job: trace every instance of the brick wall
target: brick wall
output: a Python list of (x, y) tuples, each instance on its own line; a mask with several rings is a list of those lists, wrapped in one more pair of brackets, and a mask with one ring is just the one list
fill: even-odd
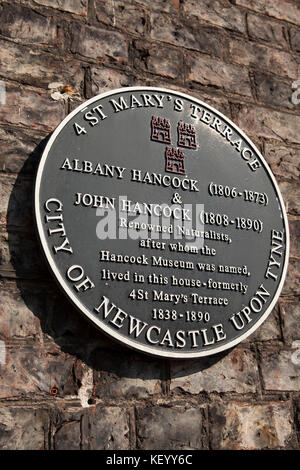
[[(0, 104), (0, 449), (230, 449), (299, 448), (300, 394), (300, 356), (297, 352), (295, 341), (300, 339), (299, 318), (300, 152), (300, 105), (291, 103), (292, 83), (300, 77), (300, 7), (297, 0), (25, 0), (0, 1), (0, 83), (7, 91)], [(163, 86), (188, 93), (207, 102), (228, 116), (252, 138), (269, 162), (281, 189), (288, 213), (291, 233), (291, 258), (286, 284), (275, 310), (255, 334), (226, 354), (185, 362), (152, 359), (131, 351), (112, 341), (88, 324), (61, 294), (48, 270), (38, 245), (32, 218), (32, 196), (34, 177), (46, 137), (74, 107), (94, 95), (114, 88), (132, 85)], [(55, 81), (66, 87), (54, 96), (48, 86)], [(64, 93), (64, 99), (55, 99)]]

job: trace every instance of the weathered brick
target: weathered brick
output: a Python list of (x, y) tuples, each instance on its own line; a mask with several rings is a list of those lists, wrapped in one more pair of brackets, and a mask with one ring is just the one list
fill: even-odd
[(269, 350), (265, 348), (261, 351), (261, 369), (265, 391), (300, 391), (300, 370), (299, 363), (296, 365), (292, 359), (293, 349), (281, 350)]
[(204, 414), (204, 410), (200, 408), (192, 408), (187, 405), (185, 406), (173, 406), (172, 408), (160, 406), (141, 408), (137, 408), (137, 427), (138, 449), (157, 450), (198, 450), (206, 448), (207, 444), (207, 439)]
[[(103, 334), (82, 316), (51, 280), (47, 282), (19, 279), (15, 281), (0, 281), (0, 295), (3, 299), (3, 303), (0, 308), (0, 337), (5, 339), (29, 337), (41, 339), (44, 333), (44, 338), (53, 340), (62, 347), (65, 352), (72, 354), (86, 362), (90, 362), (91, 353), (98, 348), (113, 350), (117, 349), (116, 343), (107, 336)], [(23, 272), (16, 272), (25, 277), (27, 273), (23, 267)], [(38, 273), (31, 271), (31, 276), (38, 277)]]
[(300, 275), (300, 261), (297, 259), (290, 258), (289, 261), (285, 283), (283, 287), (282, 294), (287, 295), (299, 295)]
[(284, 107), (290, 109), (295, 109), (295, 105), (291, 102), (292, 92), (292, 81), (286, 81), (281, 79), (277, 79), (275, 76), (263, 74), (264, 73), (255, 72), (254, 76), (254, 80), (258, 101), (267, 104), (271, 106), (275, 106)]
[(57, 42), (57, 28), (53, 18), (49, 17), (47, 18), (39, 14), (33, 10), (17, 4), (10, 4), (4, 3), (2, 6), (1, 16), (0, 33), (1, 34), (24, 44), (35, 44), (37, 43), (54, 46)]
[(95, 396), (103, 399), (105, 397), (115, 398), (122, 397), (134, 397), (143, 398), (162, 392), (161, 381), (164, 371), (162, 361), (155, 361), (142, 356), (137, 356), (131, 353), (124, 351), (117, 352), (96, 350), (92, 355), (91, 361), (95, 370), (94, 389)]
[[(1, 300), (0, 311), (0, 336), (5, 339), (16, 338), (26, 338), (30, 337), (41, 336), (42, 332), (39, 318), (33, 313), (33, 309), (28, 306), (25, 302), (20, 291), (15, 284), (2, 281), (0, 281), (0, 296)], [(36, 306), (44, 307), (43, 303), (40, 303), (38, 297), (33, 295), (32, 300)]]
[(246, 29), (245, 12), (242, 10), (233, 6), (229, 0), (219, 0), (212, 2), (209, 0), (203, 0), (200, 2), (197, 0), (186, 0), (183, 4), (184, 13), (188, 15), (195, 15), (199, 20), (211, 23), (221, 27), (227, 28), (234, 31), (245, 33)]
[(271, 312), (266, 320), (246, 339), (247, 342), (266, 341), (281, 339), (281, 334), (278, 315), (279, 315), (278, 309), (279, 308), (277, 303), (275, 307)]
[(296, 24), (300, 24), (300, 8), (298, 2), (291, 2), (287, 0), (274, 1), (270, 0), (235, 0), (235, 4), (241, 6), (245, 7), (260, 13), (265, 14), (278, 19), (288, 21)]
[(50, 131), (54, 129), (63, 119), (65, 114), (64, 103), (52, 100), (49, 93), (36, 92), (30, 89), (18, 86), (11, 83), (6, 83), (6, 103), (1, 106), (2, 121), (8, 123), (24, 125), (33, 128), (38, 128)]
[[(229, 100), (225, 97), (214, 94), (208, 94), (210, 90), (200, 90), (199, 88), (195, 88), (192, 84), (188, 87), (173, 85), (172, 83), (172, 90), (187, 94), (192, 96), (215, 108), (226, 116), (230, 118), (231, 113)], [(169, 83), (165, 83), (159, 79), (155, 78), (148, 81), (147, 85), (151, 86), (155, 86), (167, 88), (171, 88), (170, 87)]]
[(256, 360), (253, 353), (248, 350), (240, 348), (236, 348), (227, 354), (204, 358), (196, 361), (182, 362), (177, 362), (173, 361), (171, 364), (171, 381), (170, 390), (174, 390), (179, 389), (192, 394), (196, 394), (203, 391), (210, 392), (220, 392), (255, 393), (258, 380), (258, 372)]
[(70, 85), (79, 93), (83, 80), (83, 69), (78, 61), (74, 61), (68, 56), (58, 57), (48, 53), (42, 52), (32, 47), (25, 47), (8, 41), (0, 40), (0, 74), (5, 78), (9, 78), (13, 80), (18, 80), (30, 85), (47, 88), (50, 83), (55, 82), (59, 82)]
[(56, 345), (50, 347), (16, 346), (7, 346), (6, 351), (6, 363), (0, 366), (0, 398), (24, 397), (32, 395), (45, 395), (49, 397), (52, 395), (53, 387), (57, 387), (57, 394), (61, 397), (69, 395), (75, 395), (78, 391), (78, 385), (73, 375), (73, 370), (75, 358), (62, 352)]
[[(48, 139), (43, 132), (25, 131), (22, 129), (0, 129), (0, 171), (11, 176), (17, 173), (21, 174), (23, 176), (30, 177), (36, 174), (37, 169), (40, 158)], [(5, 149), (1, 148), (5, 141)]]
[(181, 0), (152, 0), (150, 5), (148, 0), (136, 0), (136, 3), (140, 4), (148, 8), (151, 8), (151, 10), (157, 10), (162, 11), (166, 13), (170, 13), (177, 14), (179, 13), (180, 1)]
[(288, 302), (280, 301), (281, 316), (283, 321), (283, 333), (284, 339), (286, 343), (291, 344), (295, 341), (300, 340), (300, 328), (299, 323), (300, 307), (299, 302), (291, 301), (293, 302)]
[(205, 93), (204, 91), (200, 91), (195, 89), (185, 90), (183, 89), (182, 91), (195, 97), (213, 107), (217, 110), (225, 115), (226, 117), (231, 118), (231, 113), (229, 100), (228, 99), (223, 97), (224, 96), (219, 96), (215, 94), (210, 95)]
[(183, 23), (174, 20), (174, 18), (169, 16), (156, 13), (151, 14), (151, 36), (153, 39), (161, 41), (190, 49), (194, 49), (198, 51), (210, 54), (216, 56), (222, 56), (224, 33), (221, 33), (219, 29), (204, 25), (200, 25), (196, 18), (195, 19), (191, 18)]
[(117, 0), (113, 2), (106, 0), (101, 0), (96, 2), (95, 6), (97, 19), (101, 22), (114, 27), (117, 25), (119, 29), (123, 30), (126, 32), (130, 31), (135, 34), (143, 35), (145, 32), (147, 21), (147, 16), (145, 10), (139, 5), (132, 4), (125, 0)]
[(128, 58), (127, 44), (124, 36), (117, 32), (84, 25), (74, 24), (72, 32), (73, 38), (71, 47), (72, 51), (89, 58), (96, 60), (103, 60), (107, 59), (121, 63), (126, 63)]
[(43, 6), (47, 6), (60, 10), (72, 13), (83, 16), (87, 15), (88, 0), (34, 0), (35, 3)]
[(128, 76), (116, 70), (100, 67), (102, 68), (94, 68), (94, 66), (91, 70), (91, 90), (93, 96), (108, 91), (119, 88), (130, 86), (138, 85), (138, 80), (133, 77)]
[(251, 38), (258, 39), (271, 43), (275, 43), (281, 47), (288, 48), (289, 45), (288, 40), (288, 35), (287, 26), (283, 23), (270, 19), (265, 16), (261, 16), (250, 13), (247, 16), (247, 22), (249, 35)]
[(299, 29), (292, 27), (290, 30), (290, 38), (292, 49), (296, 51), (296, 52), (300, 52), (300, 29)]
[(299, 440), (299, 436), (300, 420), (300, 399), (298, 398), (296, 398), (295, 403), (295, 423), (297, 431), (298, 436), (298, 440)]
[(266, 108), (243, 105), (241, 106), (235, 107), (235, 111), (234, 120), (246, 134), (256, 137), (260, 136), (269, 139), (274, 139), (285, 142), (295, 143), (300, 144), (300, 120), (293, 114), (270, 110)]
[(8, 234), (4, 232), (0, 233), (0, 271), (3, 276), (11, 276), (19, 278), (38, 279), (48, 279), (50, 275), (48, 270), (35, 234), (30, 233), (10, 232)]
[(63, 423), (55, 433), (54, 438), (54, 450), (80, 450), (81, 446), (80, 447), (81, 439), (81, 426), (80, 421), (73, 421), (69, 422)]
[(300, 220), (291, 219), (289, 220), (290, 238), (290, 256), (293, 257), (300, 257)]
[(48, 412), (40, 407), (37, 409), (31, 408), (10, 406), (1, 404), (0, 409), (0, 448), (3, 450), (42, 450), (46, 448), (48, 429), (49, 423)]
[(295, 183), (290, 183), (286, 181), (279, 181), (279, 186), (284, 202), (286, 210), (290, 215), (300, 215), (300, 189), (299, 184)]
[(123, 408), (106, 406), (105, 408), (98, 407), (90, 409), (92, 427), (90, 437), (91, 450), (127, 450), (130, 448), (129, 441), (129, 425), (127, 411)]
[(265, 143), (265, 151), (264, 155), (274, 174), (276, 178), (291, 181), (298, 181), (300, 174), (300, 151), (295, 149), (283, 146), (279, 143), (277, 144)]
[(230, 38), (229, 43), (229, 58), (232, 62), (263, 71), (269, 70), (277, 75), (293, 79), (297, 79), (299, 76), (300, 67), (299, 62), (295, 57), (288, 52), (260, 44), (250, 41), (246, 42), (239, 39)]
[[(65, 351), (90, 364), (91, 356), (92, 352), (98, 348), (114, 350), (117, 349), (116, 342), (100, 331), (92, 324), (76, 309), (65, 295), (57, 289), (56, 284), (50, 287), (47, 285), (37, 286), (32, 293), (33, 288), (27, 285), (22, 286), (22, 295), (25, 300), (39, 317), (41, 321), (43, 331), (46, 336), (52, 338)], [(38, 309), (34, 299), (42, 299), (45, 289), (49, 294), (43, 308)], [(17, 283), (20, 287), (20, 282)]]
[(148, 72), (153, 73), (169, 78), (175, 78), (183, 74), (183, 65), (182, 52), (177, 49), (165, 47), (161, 44), (157, 45), (157, 44), (152, 45), (140, 40), (134, 41), (133, 49), (134, 55), (134, 65), (137, 69), (141, 69)]
[(209, 58), (197, 54), (193, 54), (188, 59), (190, 70), (188, 75), (188, 79), (205, 86), (218, 88), (221, 90), (251, 97), (252, 96), (248, 71), (244, 68), (229, 64), (225, 64), (220, 60)]
[(46, 138), (47, 134), (45, 132), (18, 128), (12, 128), (8, 127), (4, 128), (0, 127), (0, 171), (7, 173), (22, 173), (22, 175), (35, 175), (40, 158), (46, 142)]
[(262, 404), (238, 403), (230, 403), (226, 404), (218, 404), (214, 405), (210, 408), (209, 419), (211, 423), (211, 440), (213, 449), (247, 450), (262, 449), (276, 449), (292, 447), (296, 445), (295, 438), (293, 433), (292, 418), (288, 403), (266, 403)]
[(7, 175), (1, 174), (0, 177), (0, 223), (9, 226), (25, 227), (32, 226), (33, 219), (32, 214), (32, 194), (34, 183), (32, 178), (22, 177), (15, 178), (12, 176), (8, 177)]

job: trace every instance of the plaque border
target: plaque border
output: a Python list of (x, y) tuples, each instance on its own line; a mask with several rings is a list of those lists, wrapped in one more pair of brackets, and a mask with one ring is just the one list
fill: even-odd
[[(34, 191), (34, 216), (39, 240), (42, 246), (44, 255), (53, 274), (60, 287), (66, 294), (68, 298), (79, 311), (99, 329), (110, 337), (131, 348), (152, 356), (174, 359), (189, 359), (213, 355), (229, 349), (235, 346), (251, 335), (255, 331), (260, 327), (272, 311), (281, 293), (286, 277), (289, 259), (290, 243), (290, 237), (288, 219), (283, 199), (277, 182), (268, 164), (261, 153), (244, 132), (227, 117), (213, 107), (195, 97), (179, 91), (166, 88), (142, 86), (133, 86), (114, 89), (97, 95), (81, 104), (65, 117), (55, 129), (47, 143), (40, 160), (36, 177)], [(44, 234), (44, 229), (42, 223), (42, 217), (40, 211), (40, 199), (39, 199), (41, 179), (47, 157), (53, 143), (60, 132), (71, 119), (79, 112), (87, 107), (94, 102), (106, 97), (126, 92), (138, 92), (138, 91), (170, 93), (188, 100), (191, 100), (216, 114), (226, 122), (241, 135), (253, 150), (257, 153), (275, 188), (279, 201), (284, 223), (286, 242), (286, 246), (284, 262), (281, 278), (274, 296), (270, 304), (264, 313), (249, 330), (228, 343), (216, 347), (211, 349), (194, 352), (175, 352), (156, 349), (155, 347), (148, 346), (131, 339), (127, 338), (111, 328), (103, 322), (94, 317), (76, 296), (66, 281), (60, 273), (52, 259), (52, 255)]]

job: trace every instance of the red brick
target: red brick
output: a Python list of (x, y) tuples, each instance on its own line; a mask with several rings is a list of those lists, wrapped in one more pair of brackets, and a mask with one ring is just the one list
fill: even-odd
[(89, 58), (96, 60), (102, 60), (106, 58), (118, 63), (126, 63), (128, 58), (127, 44), (124, 36), (117, 32), (78, 24), (74, 24), (72, 32), (73, 36), (73, 39), (71, 47), (72, 51)]
[(123, 350), (118, 352), (95, 350), (91, 356), (91, 360), (95, 369), (94, 392), (95, 396), (102, 399), (105, 397), (115, 398), (124, 397), (132, 397), (143, 398), (162, 393), (162, 388), (161, 381), (164, 372), (163, 365), (160, 361), (148, 360)]
[(300, 174), (300, 150), (295, 149), (283, 146), (281, 143), (276, 144), (266, 143), (265, 146), (265, 151), (264, 155), (274, 174), (276, 178), (278, 178), (289, 181), (298, 181)]
[(207, 438), (205, 430), (205, 423), (204, 410), (198, 407), (194, 409), (187, 404), (185, 405), (169, 407), (157, 406), (137, 409), (137, 435), (140, 449), (153, 450), (198, 450), (206, 448), (207, 444)]
[(220, 404), (212, 405), (210, 409), (209, 418), (211, 425), (211, 441), (213, 450), (244, 450), (292, 448), (297, 445), (293, 429), (293, 417), (288, 403), (264, 403), (262, 404), (238, 403), (231, 402), (226, 404)]
[(286, 107), (284, 108), (295, 110), (295, 105), (291, 102), (292, 88), (292, 81), (287, 81), (276, 77), (272, 75), (267, 75), (259, 72), (255, 72), (254, 76), (254, 80), (257, 97), (259, 102), (264, 103), (272, 107)]
[(285, 0), (276, 1), (268, 0), (235, 0), (236, 5), (242, 6), (248, 8), (252, 10), (275, 18), (297, 24), (300, 24), (300, 8), (298, 3), (296, 2)]
[(242, 106), (236, 107), (235, 117), (235, 121), (246, 134), (256, 137), (260, 136), (269, 139), (275, 139), (281, 141), (300, 144), (300, 120), (293, 114), (270, 110), (266, 108), (244, 105)]
[(162, 11), (166, 13), (170, 13), (177, 14), (179, 13), (180, 0), (151, 0), (151, 2), (149, 5), (149, 0), (135, 0), (136, 3), (140, 4), (149, 9)]
[[(172, 85), (172, 90), (187, 94), (192, 96), (215, 108), (226, 116), (230, 118), (231, 113), (229, 100), (221, 95), (214, 94), (209, 94), (209, 90), (201, 90), (191, 85), (190, 87)], [(147, 85), (152, 86), (156, 86), (160, 87), (169, 88), (170, 84), (167, 82), (163, 82), (162, 80), (155, 77), (150, 77), (152, 78), (147, 81)]]
[(137, 69), (141, 69), (148, 72), (160, 75), (167, 78), (176, 78), (183, 74), (183, 61), (182, 52), (176, 48), (170, 48), (166, 47), (161, 44), (156, 44), (152, 45), (143, 41), (139, 40), (134, 42), (134, 65)]
[(44, 6), (49, 6), (49, 7), (68, 12), (83, 16), (87, 15), (88, 0), (34, 0), (35, 3)]
[(298, 79), (300, 68), (299, 63), (295, 57), (288, 52), (270, 47), (250, 41), (246, 42), (239, 39), (235, 39), (231, 38), (229, 41), (229, 59), (234, 62), (255, 69), (263, 71), (271, 71), (275, 74), (284, 77), (288, 77), (292, 79)]
[(107, 406), (104, 408), (99, 407), (90, 409), (91, 417), (91, 426), (90, 443), (92, 450), (127, 450), (130, 448), (129, 441), (129, 428), (128, 415), (125, 408)]
[(292, 183), (285, 181), (281, 182), (280, 180), (279, 185), (279, 186), (285, 205), (286, 211), (291, 215), (300, 215), (300, 188), (298, 183)]
[(50, 275), (37, 240), (36, 234), (18, 232), (2, 233), (0, 235), (0, 273), (4, 276), (31, 279), (49, 279)]
[(0, 128), (0, 171), (7, 173), (17, 173), (21, 171), (23, 175), (35, 175), (36, 173), (42, 149), (44, 149), (46, 133), (42, 131), (38, 131), (11, 127)]
[(291, 219), (291, 217), (289, 221), (290, 237), (291, 242), (290, 245), (290, 256), (293, 257), (299, 257), (300, 251), (300, 220), (298, 219), (299, 220)]
[(96, 16), (99, 21), (113, 27), (117, 26), (119, 29), (136, 34), (141, 35), (145, 33), (147, 21), (147, 16), (145, 10), (141, 6), (133, 4), (125, 0), (116, 0), (112, 2), (108, 0), (101, 0), (96, 2), (95, 6), (96, 10)]
[(25, 47), (8, 41), (0, 40), (0, 74), (6, 78), (17, 80), (30, 85), (47, 88), (50, 83), (55, 82), (61, 82), (65, 84), (69, 84), (79, 92), (83, 81), (83, 69), (80, 63), (73, 61), (69, 56), (59, 57), (55, 56), (49, 53), (41, 52), (35, 48)]
[(261, 40), (265, 41), (269, 43), (276, 44), (281, 47), (288, 48), (289, 46), (287, 25), (272, 19), (267, 18), (266, 16), (262, 16), (249, 13), (247, 16), (247, 21), (249, 36), (252, 38)]
[(27, 88), (20, 87), (10, 83), (6, 83), (6, 104), (1, 106), (2, 118), (3, 122), (26, 126), (34, 128), (38, 128), (49, 131), (54, 129), (63, 119), (65, 115), (65, 108), (64, 103), (52, 100), (49, 93), (39, 93)]
[(116, 70), (102, 67), (100, 68), (94, 68), (94, 66), (91, 70), (91, 84), (92, 96), (109, 91), (115, 89), (130, 86), (138, 85), (138, 81), (133, 77), (128, 76)]
[[(19, 289), (14, 284), (2, 281), (0, 281), (0, 296), (1, 300), (0, 313), (0, 336), (5, 339), (20, 338), (41, 337), (42, 332), (39, 318), (33, 313), (33, 309), (26, 304)], [(32, 299), (36, 306), (44, 308), (43, 303), (38, 302), (40, 300), (37, 295), (36, 298)]]
[(258, 380), (258, 371), (255, 356), (248, 350), (240, 348), (235, 348), (223, 357), (220, 355), (204, 358), (200, 361), (178, 362), (173, 361), (171, 364), (171, 380), (170, 391), (179, 389), (187, 393), (196, 394), (203, 391), (224, 393), (225, 392), (248, 393), (255, 393)]
[(48, 411), (39, 406), (38, 409), (31, 407), (17, 406), (5, 404), (0, 406), (0, 448), (3, 450), (42, 450), (47, 448), (47, 438), (49, 430), (49, 420)]
[(226, 97), (221, 96), (214, 93), (212, 94), (205, 93), (205, 92), (201, 90), (191, 89), (182, 89), (182, 91), (193, 96), (202, 101), (215, 108), (226, 116), (226, 117), (231, 118), (231, 113), (229, 101)]
[(259, 328), (254, 331), (245, 341), (252, 343), (257, 341), (262, 342), (274, 340), (281, 340), (281, 333), (279, 323), (279, 308), (277, 303), (275, 307), (271, 312), (268, 317), (262, 324)]
[(188, 15), (192, 15), (196, 16), (198, 20), (206, 22), (225, 28), (242, 33), (246, 32), (245, 12), (242, 10), (233, 6), (229, 0), (219, 0), (215, 1), (207, 0), (203, 0), (200, 2), (197, 0), (186, 0), (183, 4), (184, 12)]
[(81, 446), (80, 447), (81, 441), (81, 426), (80, 421), (70, 421), (72, 422), (63, 423), (55, 433), (54, 438), (54, 450), (80, 450)]
[(285, 342), (291, 345), (295, 341), (300, 341), (300, 328), (299, 323), (300, 307), (299, 302), (292, 301), (288, 302), (281, 301), (280, 304), (282, 320), (283, 320), (283, 334)]
[(52, 17), (47, 18), (39, 14), (33, 10), (16, 4), (2, 4), (0, 31), (1, 34), (24, 44), (40, 44), (53, 46), (57, 44), (57, 27)]
[[(112, 350), (116, 353), (117, 346), (115, 342), (107, 336), (103, 334), (82, 316), (62, 292), (58, 290), (52, 279), (41, 282), (40, 275), (38, 280), (17, 279), (17, 281), (1, 279), (0, 284), (0, 296), (4, 301), (0, 308), (0, 337), (6, 340), (24, 338), (40, 341), (51, 339), (61, 346), (64, 351), (73, 354), (85, 361), (91, 361), (91, 352), (98, 349), (105, 350)], [(43, 259), (38, 250), (37, 262), (27, 262), (28, 276), (36, 274), (33, 270), (38, 262), (42, 263)], [(29, 252), (25, 240), (23, 244), (25, 262)], [(26, 277), (26, 272), (22, 272), (22, 278)], [(35, 258), (33, 249), (30, 257)], [(17, 274), (22, 268), (18, 265)]]
[(292, 49), (296, 51), (296, 52), (300, 52), (300, 29), (294, 27), (290, 29), (290, 38)]
[(300, 360), (298, 360), (296, 364), (292, 359), (293, 349), (291, 348), (284, 350), (270, 350), (265, 348), (261, 353), (261, 370), (263, 379), (264, 389), (267, 391), (299, 391), (300, 387)]
[(188, 79), (206, 86), (213, 86), (225, 91), (247, 96), (252, 97), (248, 71), (244, 68), (229, 64), (225, 64), (220, 60), (218, 60), (204, 56), (194, 54), (188, 58), (190, 69), (188, 76)]
[(0, 374), (0, 398), (10, 398), (36, 396), (44, 396), (51, 397), (52, 393), (53, 387), (57, 387), (58, 396), (74, 395), (78, 390), (78, 386), (74, 380), (73, 369), (75, 358), (61, 352), (57, 346), (41, 348), (30, 346), (7, 346), (6, 351), (6, 363), (1, 365)]
[(190, 18), (190, 19), (180, 23), (172, 17), (158, 13), (153, 13), (151, 16), (151, 36), (153, 39), (161, 41), (185, 48), (192, 49), (215, 56), (221, 56), (223, 51), (224, 34), (216, 28), (204, 25), (200, 25), (197, 19)]
[(300, 260), (296, 259), (290, 258), (285, 283), (282, 292), (283, 295), (299, 295), (300, 275)]
[(0, 222), (2, 225), (24, 227), (32, 226), (32, 202), (33, 180), (30, 178), (22, 177), (16, 178), (2, 174), (0, 177)]

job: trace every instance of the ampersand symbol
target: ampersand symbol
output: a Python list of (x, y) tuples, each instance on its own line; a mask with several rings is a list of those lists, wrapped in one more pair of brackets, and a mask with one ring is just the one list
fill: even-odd
[(171, 201), (173, 203), (177, 204), (181, 204), (182, 202), (181, 195), (180, 197), (179, 193), (174, 193), (173, 197)]

